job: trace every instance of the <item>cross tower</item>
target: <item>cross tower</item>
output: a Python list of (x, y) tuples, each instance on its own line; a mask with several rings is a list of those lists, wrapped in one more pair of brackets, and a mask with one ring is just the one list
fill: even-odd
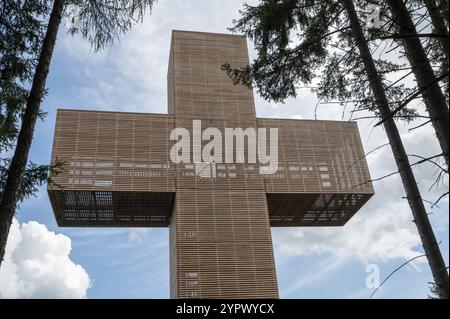
[[(361, 142), (356, 123), (348, 122), (270, 119), (256, 119), (253, 91), (241, 86), (234, 86), (220, 67), (227, 62), (237, 68), (249, 64), (246, 40), (243, 36), (177, 31), (173, 31), (168, 76), (168, 115), (70, 110), (58, 110), (52, 157), (53, 163), (57, 158), (66, 161), (69, 169), (55, 178), (56, 185), (49, 187), (48, 192), (59, 227), (168, 227), (170, 231), (171, 298), (278, 298), (278, 291), (270, 227), (300, 227), (343, 226), (374, 194)], [(192, 133), (193, 120), (201, 120), (202, 126), (218, 128), (222, 132), (227, 128), (279, 128), (279, 167), (276, 174), (260, 175), (261, 164), (182, 163), (174, 164), (170, 159), (170, 151), (174, 143), (169, 137), (172, 130), (179, 127), (188, 129)]]

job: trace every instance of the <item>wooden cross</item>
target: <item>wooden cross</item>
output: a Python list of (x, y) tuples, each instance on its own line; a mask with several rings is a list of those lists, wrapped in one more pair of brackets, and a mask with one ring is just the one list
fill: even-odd
[[(168, 115), (71, 110), (58, 110), (52, 158), (66, 161), (68, 170), (55, 178), (56, 185), (50, 186), (48, 192), (58, 225), (64, 227), (168, 227), (170, 231), (171, 298), (279, 298), (270, 227), (301, 227), (342, 226), (373, 196), (374, 192), (356, 123), (350, 122), (268, 119), (256, 118), (253, 91), (241, 86), (234, 86), (220, 67), (226, 62), (235, 67), (246, 66), (249, 62), (246, 40), (243, 36), (177, 31), (173, 31), (168, 76)], [(193, 120), (201, 120), (203, 127), (214, 127), (222, 131), (226, 128), (279, 128), (279, 165), (276, 174), (261, 174), (262, 165), (245, 163), (173, 163), (170, 158), (170, 151), (174, 143), (169, 137), (174, 128), (186, 128), (192, 133)]]

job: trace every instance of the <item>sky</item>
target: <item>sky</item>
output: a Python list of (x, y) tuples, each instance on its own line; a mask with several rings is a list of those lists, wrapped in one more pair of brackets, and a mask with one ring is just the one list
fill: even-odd
[[(169, 298), (169, 235), (167, 229), (71, 228), (57, 228), (45, 187), (42, 187), (36, 196), (25, 201), (20, 207), (11, 230), (4, 264), (0, 270), (0, 298)], [(166, 82), (171, 34), (172, 30), (183, 30), (228, 33), (234, 19), (238, 17), (244, 1), (232, 0), (160, 0), (143, 22), (121, 38), (120, 42), (98, 53), (92, 51), (87, 41), (68, 35), (65, 26), (61, 26), (47, 83), (48, 93), (42, 108), (48, 113), (47, 118), (37, 125), (30, 158), (34, 163), (49, 164), (57, 108), (124, 111), (154, 113), (167, 113), (167, 93)], [(344, 228), (287, 228), (272, 230), (280, 298), (369, 298), (374, 288), (366, 284), (372, 273), (367, 271), (377, 269), (381, 281), (406, 260), (424, 254), (398, 175), (374, 183), (376, 195)], [(426, 298), (432, 277), (426, 261), (422, 258), (401, 269), (377, 292), (374, 298)], [(298, 91), (298, 97), (279, 104), (266, 102), (255, 92), (257, 116), (271, 118), (314, 119), (314, 108), (317, 102), (316, 96), (308, 90), (303, 89)], [(428, 126), (409, 132), (410, 128), (421, 123), (415, 122), (409, 125), (402, 123), (398, 124), (408, 153), (428, 157), (441, 153), (432, 128)], [(448, 266), (449, 215), (447, 198), (436, 207), (427, 206), (442, 251)], [(448, 180), (430, 190), (436, 176), (436, 169), (430, 163), (415, 167), (415, 171), (424, 199), (433, 202), (442, 194), (448, 192)], [(386, 147), (373, 153), (367, 158), (372, 177), (377, 178), (396, 171), (390, 148)], [(374, 128), (373, 121), (361, 119), (358, 123), (366, 153), (388, 142), (382, 127)], [(319, 105), (317, 116), (320, 120), (335, 120), (348, 119), (339, 105)], [(249, 41), (251, 58), (256, 55)], [(258, 1), (246, 1), (252, 5)]]

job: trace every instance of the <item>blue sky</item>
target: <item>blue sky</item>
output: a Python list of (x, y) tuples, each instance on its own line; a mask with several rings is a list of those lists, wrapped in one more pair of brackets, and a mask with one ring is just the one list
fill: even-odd
[[(227, 32), (242, 5), (242, 1), (194, 0), (166, 0), (157, 2), (151, 15), (146, 17), (144, 23), (122, 37), (119, 43), (97, 54), (91, 51), (86, 41), (67, 35), (65, 26), (61, 27), (47, 85), (49, 92), (42, 108), (49, 113), (45, 121), (38, 123), (30, 156), (32, 161), (43, 164), (49, 163), (57, 108), (128, 111), (155, 113), (167, 113), (166, 78), (171, 31), (175, 29), (214, 32)], [(395, 176), (375, 184), (376, 196), (345, 227), (337, 229), (273, 229), (273, 237), (280, 294), (282, 298), (368, 298), (373, 290), (366, 288), (366, 265), (378, 264), (382, 279), (406, 260), (422, 253), (420, 242), (407, 205), (399, 178)], [(36, 221), (55, 233), (63, 234), (71, 239), (70, 262), (83, 268), (89, 277), (90, 289), (82, 288), (89, 298), (169, 298), (169, 274), (168, 229), (89, 229), (57, 228), (44, 186), (36, 197), (23, 202), (16, 217), (21, 224)], [(432, 278), (426, 263), (421, 259), (396, 274), (377, 294), (376, 298), (424, 298), (427, 294), (427, 284)], [(256, 106), (258, 117), (295, 118), (314, 119), (314, 107), (317, 101), (313, 93), (302, 89), (297, 99), (281, 104), (267, 103), (257, 96)], [(407, 125), (400, 123), (400, 128), (409, 154), (434, 155), (440, 153), (431, 129), (427, 127), (410, 133)], [(431, 218), (448, 265), (448, 200), (441, 201), (440, 208), (431, 209)], [(428, 189), (433, 182), (435, 169), (428, 165), (423, 165), (415, 169), (425, 199), (432, 201), (448, 190), (448, 181), (429, 192)], [(379, 177), (394, 171), (395, 167), (389, 148), (385, 148), (368, 157), (372, 177)], [(382, 128), (374, 129), (369, 121), (360, 121), (359, 125), (366, 152), (387, 142)], [(334, 104), (319, 107), (319, 119), (342, 119), (342, 109)], [(53, 290), (41, 283), (40, 296), (55, 297)], [(33, 293), (22, 294), (16, 291), (18, 297), (34, 297)], [(6, 279), (0, 275), (0, 290)], [(27, 236), (26, 228), (22, 228), (23, 238)], [(20, 283), (20, 272), (16, 272), (17, 278)]]

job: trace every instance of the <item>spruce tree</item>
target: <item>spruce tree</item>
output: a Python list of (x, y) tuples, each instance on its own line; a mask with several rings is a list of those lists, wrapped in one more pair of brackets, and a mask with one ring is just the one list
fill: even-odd
[(44, 97), (46, 80), (48, 75), (52, 56), (56, 43), (58, 31), (63, 17), (65, 7), (69, 5), (76, 5), (80, 7), (79, 24), (70, 30), (72, 34), (80, 34), (90, 42), (95, 51), (99, 50), (115, 41), (122, 34), (130, 30), (133, 25), (142, 20), (147, 9), (151, 9), (154, 0), (114, 0), (102, 1), (80, 0), (54, 0), (43, 40), (38, 57), (38, 62), (31, 81), (31, 88), (26, 100), (26, 104), (17, 138), (14, 154), (9, 165), (6, 179), (4, 183), (2, 196), (0, 200), (0, 265), (3, 260), (9, 231), (19, 198), (19, 191), (21, 187), (21, 181), (24, 176), (34, 132), (36, 121), (40, 113), (41, 102)]
[[(405, 101), (412, 91), (406, 90), (400, 82), (387, 83), (386, 74), (398, 71), (406, 66), (372, 57), (371, 46), (373, 38), (380, 37), (380, 32), (370, 32), (363, 28), (352, 0), (337, 1), (263, 0), (256, 6), (246, 5), (241, 13), (242, 17), (236, 21), (232, 31), (244, 33), (253, 41), (258, 54), (256, 60), (249, 66), (237, 69), (227, 63), (223, 67), (235, 84), (239, 84), (257, 88), (264, 99), (281, 102), (290, 97), (296, 97), (298, 85), (308, 85), (315, 79), (320, 79), (319, 86), (316, 90), (320, 98), (335, 99), (343, 103), (353, 103), (357, 108), (374, 111), (377, 117), (384, 120), (384, 126), (419, 234), (436, 284), (440, 287), (440, 298), (448, 298), (448, 274), (434, 234), (406, 152), (394, 119), (391, 114), (401, 103), (408, 105)], [(411, 120), (417, 115), (414, 110), (401, 107), (402, 113), (395, 113), (396, 117)]]

